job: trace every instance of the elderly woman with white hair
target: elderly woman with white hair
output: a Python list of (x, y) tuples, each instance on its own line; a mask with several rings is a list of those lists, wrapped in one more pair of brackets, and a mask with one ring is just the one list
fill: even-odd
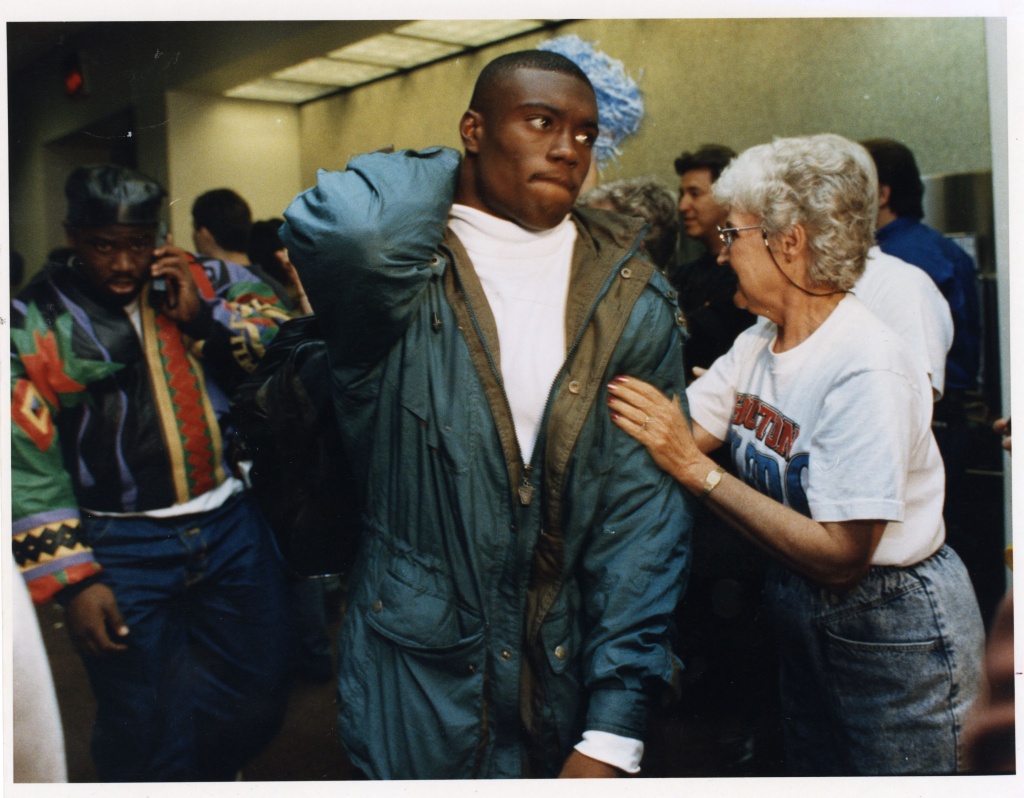
[(642, 244), (645, 252), (658, 268), (664, 270), (671, 260), (674, 253), (678, 233), (676, 196), (668, 185), (655, 176), (638, 176), (600, 184), (580, 197), (578, 203), (588, 207), (611, 211), (644, 219), (649, 227)]
[[(680, 402), (629, 376), (617, 377), (609, 386), (609, 406), (617, 425), (645, 445), (657, 463), (737, 531), (773, 556), (764, 596), (778, 636), (787, 763), (794, 775), (940, 774), (957, 772), (963, 768), (961, 724), (977, 691), (984, 631), (965, 566), (944, 543), (942, 462), (930, 428), (932, 399), (928, 377), (902, 340), (849, 292), (863, 270), (875, 225), (877, 181), (870, 157), (859, 145), (833, 134), (779, 140), (747, 150), (728, 166), (714, 186), (715, 199), (730, 209), (719, 262), (730, 264), (738, 276), (737, 304), (763, 317), (687, 391), (692, 432), (680, 410)], [(725, 473), (708, 454), (726, 443), (738, 476)]]

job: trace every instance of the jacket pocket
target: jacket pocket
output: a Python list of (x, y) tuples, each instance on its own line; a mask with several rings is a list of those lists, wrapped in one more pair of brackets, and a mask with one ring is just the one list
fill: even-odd
[(407, 555), (397, 555), (392, 557), (371, 596), (365, 620), (377, 632), (400, 646), (428, 651), (456, 650), (482, 634), (482, 622), (458, 604), (453, 596), (454, 590), (446, 573), (441, 569)]
[(359, 608), (353, 636), (344, 643), (355, 658), (343, 666), (339, 688), (343, 738), (372, 776), (382, 778), (463, 779), (475, 775), (481, 749), (486, 741), (486, 718), (484, 708), (485, 636), (482, 622), (465, 611), (444, 589), (445, 575), (407, 556), (397, 556), (389, 564), (365, 603)]
[(945, 773), (955, 769), (956, 755), (953, 711), (956, 691), (951, 660), (932, 619), (932, 610), (925, 590), (917, 589), (899, 593), (884, 601), (824, 621), (823, 642), (831, 691), (846, 734), (855, 750), (871, 750), (871, 769), (892, 775), (908, 772)]

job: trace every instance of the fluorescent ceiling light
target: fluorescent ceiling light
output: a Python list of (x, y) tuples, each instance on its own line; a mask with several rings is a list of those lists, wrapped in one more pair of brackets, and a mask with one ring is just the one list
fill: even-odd
[(302, 103), (328, 94), (337, 90), (336, 86), (268, 79), (258, 79), (223, 92), (226, 96), (234, 98), (286, 103)]
[(314, 58), (272, 74), (274, 78), (286, 80), (306, 81), (337, 86), (355, 86), (393, 73), (395, 69), (391, 68), (350, 62), (344, 62), (327, 58)]
[(396, 34), (476, 47), (543, 27), (543, 22), (539, 20), (418, 20), (399, 27), (395, 30)]
[(458, 52), (462, 50), (461, 45), (388, 34), (381, 34), (328, 53), (329, 58), (402, 68), (409, 68), (430, 62)]
[(338, 87), (355, 87), (395, 73), (401, 69), (411, 69), (458, 53), (465, 48), (478, 47), (540, 29), (554, 20), (419, 20), (400, 26), (392, 33), (378, 35), (330, 52), (327, 57), (317, 57), (276, 72), (269, 78), (255, 80), (224, 92), (227, 97), (289, 103), (303, 103), (335, 92)]

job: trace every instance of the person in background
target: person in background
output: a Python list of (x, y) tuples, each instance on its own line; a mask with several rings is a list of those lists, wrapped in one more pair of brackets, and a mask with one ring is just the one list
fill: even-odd
[(676, 203), (671, 189), (660, 180), (652, 176), (641, 176), (600, 184), (581, 197), (579, 202), (588, 207), (611, 211), (644, 219), (650, 227), (643, 241), (643, 249), (659, 269), (664, 270), (674, 254), (678, 229), (676, 222)]
[[(921, 268), (934, 282), (948, 302), (953, 319), (954, 339), (947, 361), (945, 384), (945, 401), (962, 404), (962, 394), (977, 388), (980, 351), (980, 311), (975, 264), (969, 255), (958, 245), (922, 222), (924, 186), (913, 153), (902, 143), (889, 139), (870, 139), (861, 142), (871, 155), (877, 169), (879, 189), (876, 239), (882, 251)], [(941, 414), (941, 407), (936, 407), (937, 414)], [(941, 448), (941, 435), (937, 433)]]
[(269, 740), (280, 724), (286, 698), (287, 625), (284, 574), (267, 526), (228, 462), (227, 393), (256, 363), (286, 317), (269, 288), (234, 263), (209, 273), (186, 251), (156, 237), (164, 189), (148, 177), (116, 165), (77, 168), (66, 180), (66, 234), (75, 255), (45, 267), (11, 304), (11, 478), (13, 553), (35, 603), (56, 599), (64, 605), (67, 629), (82, 656), (98, 706), (91, 746), (98, 778), (105, 782), (229, 780)]
[(216, 262), (226, 262), (244, 266), (254, 272), (259, 279), (271, 287), (277, 297), (287, 309), (292, 310), (292, 300), (287, 287), (288, 283), (279, 279), (273, 272), (266, 271), (264, 264), (251, 261), (248, 252), (248, 242), (253, 223), (251, 209), (245, 199), (232, 189), (221, 188), (208, 191), (196, 198), (191, 209), (193, 229), (192, 235), (194, 248), (201, 262), (210, 264), (210, 268), (216, 268)]
[(717, 230), (725, 221), (725, 210), (714, 198), (711, 187), (736, 153), (723, 145), (705, 144), (694, 153), (684, 152), (675, 162), (675, 169), (679, 177), (679, 196), (678, 207), (682, 229), (685, 235), (705, 246), (705, 252), (695, 259), (672, 267), (668, 273), (677, 292), (689, 335), (685, 348), (687, 367), (705, 369), (729, 349), (738, 334), (754, 322), (754, 315), (735, 304), (736, 276), (730, 268), (716, 262), (722, 247)]
[(250, 205), (236, 192), (226, 187), (205, 192), (194, 200), (191, 211), (193, 226), (193, 243), (197, 254), (243, 265), (249, 265), (246, 247), (249, 234), (253, 222)]
[(965, 725), (964, 734), (968, 772), (979, 774), (1017, 774), (1016, 747), (1016, 725), (1013, 592), (1011, 588), (1003, 598), (994, 617), (986, 649), (983, 686)]
[[(293, 651), (294, 671), (299, 678), (314, 682), (330, 681), (334, 676), (330, 637), (327, 630), (328, 618), (336, 614), (336, 607), (328, 608), (341, 591), (341, 581), (337, 575), (307, 578), (292, 574), (288, 587), (290, 613), (294, 622), (296, 644)], [(278, 234), (285, 219), (268, 219), (252, 223), (245, 249), (252, 269), (268, 276), (284, 288), (278, 294), (288, 311), (306, 318), (313, 311), (298, 275)], [(310, 393), (305, 387), (305, 382), (295, 379), (295, 372), (288, 370), (279, 377), (266, 395), (277, 397), (294, 390), (292, 403), (261, 424), (265, 447), (296, 453), (288, 445), (294, 446), (302, 437), (295, 426), (288, 427), (298, 413), (304, 419), (327, 417), (334, 423), (333, 412), (316, 412), (318, 406), (325, 404), (321, 392)], [(258, 501), (274, 531), (282, 523), (307, 523), (319, 498), (298, 494), (303, 506), (297, 509), (295, 487), (288, 496), (288, 484), (297, 472), (287, 459), (274, 463), (273, 468), (289, 469), (289, 476), (272, 481), (261, 476), (258, 465), (250, 475), (256, 489), (261, 492)], [(278, 513), (269, 511), (268, 503), (277, 502), (289, 508), (287, 521)], [(319, 435), (306, 452), (307, 457), (327, 439), (334, 440), (331, 435)], [(313, 481), (305, 480), (297, 487), (299, 492), (323, 489)], [(325, 466), (317, 468), (317, 476), (336, 476), (331, 468)], [(311, 374), (315, 367), (305, 364), (298, 370), (299, 375)], [(296, 334), (288, 327), (289, 332), (283, 341)], [(255, 459), (259, 454), (250, 450), (247, 454)], [(276, 367), (277, 361), (269, 358), (267, 362)], [(308, 325), (302, 329), (316, 333)], [(319, 402), (311, 401), (314, 394)]]
[(300, 194), (286, 210), (281, 236), (302, 278), (327, 341), (338, 420), (363, 501), (363, 542), (350, 576), (348, 603), (340, 634), (339, 729), (352, 763), (371, 778), (611, 777), (638, 771), (649, 708), (672, 683), (678, 667), (670, 646), (670, 615), (686, 582), (690, 509), (687, 499), (636, 442), (616, 429), (603, 409), (605, 381), (626, 368), (670, 391), (683, 390), (681, 336), (669, 286), (647, 257), (638, 257), (641, 220), (574, 207), (599, 130), (594, 91), (581, 69), (559, 54), (533, 50), (502, 55), (484, 67), (459, 126), (465, 157), (445, 148), (358, 155), (344, 172), (320, 172), (317, 186)]
[(864, 272), (858, 279), (852, 291), (869, 309), (907, 342), (929, 376), (934, 398), (937, 402), (943, 395), (947, 356), (953, 340), (953, 323), (948, 304), (936, 286), (923, 271), (894, 256), (885, 254), (876, 244), (869, 250)]
[(953, 322), (953, 341), (947, 357), (943, 396), (935, 405), (933, 427), (945, 467), (946, 479), (946, 503), (945, 516), (951, 544), (965, 559), (974, 572), (976, 565), (976, 529), (968, 515), (970, 511), (964, 489), (968, 452), (968, 393), (976, 390), (980, 363), (981, 316), (975, 264), (970, 256), (957, 244), (922, 222), (924, 187), (913, 152), (905, 145), (892, 139), (876, 138), (861, 142), (871, 155), (878, 172), (878, 212), (876, 238), (882, 252), (897, 257), (922, 269), (934, 282), (948, 303)]
[[(720, 258), (738, 273), (738, 301), (765, 319), (740, 335), (732, 349), (686, 390), (693, 418), (692, 432), (675, 399), (632, 376), (621, 376), (609, 385), (614, 422), (647, 447), (655, 461), (727, 523), (773, 557), (764, 596), (776, 630), (781, 661), (781, 694), (788, 769), (795, 775), (953, 774), (966, 768), (962, 725), (978, 691), (985, 630), (965, 567), (944, 541), (942, 463), (930, 427), (932, 392), (925, 371), (904, 342), (849, 292), (860, 275), (873, 240), (877, 186), (868, 153), (859, 145), (833, 134), (779, 140), (747, 150), (730, 164), (715, 185), (715, 199), (729, 209)], [(724, 443), (740, 476), (727, 475), (708, 455)]]
[(308, 315), (313, 312), (298, 275), (279, 236), (279, 231), (285, 220), (277, 218), (254, 222), (250, 230), (246, 247), (246, 252), (252, 269), (267, 274), (284, 287), (284, 291), (279, 295), (285, 305), (290, 311)]

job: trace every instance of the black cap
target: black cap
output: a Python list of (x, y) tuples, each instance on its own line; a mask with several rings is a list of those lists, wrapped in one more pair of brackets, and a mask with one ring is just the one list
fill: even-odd
[(156, 181), (130, 169), (114, 165), (78, 167), (68, 178), (65, 187), (68, 206), (66, 224), (73, 228), (103, 227), (113, 225), (158, 225), (160, 207), (166, 192)]

